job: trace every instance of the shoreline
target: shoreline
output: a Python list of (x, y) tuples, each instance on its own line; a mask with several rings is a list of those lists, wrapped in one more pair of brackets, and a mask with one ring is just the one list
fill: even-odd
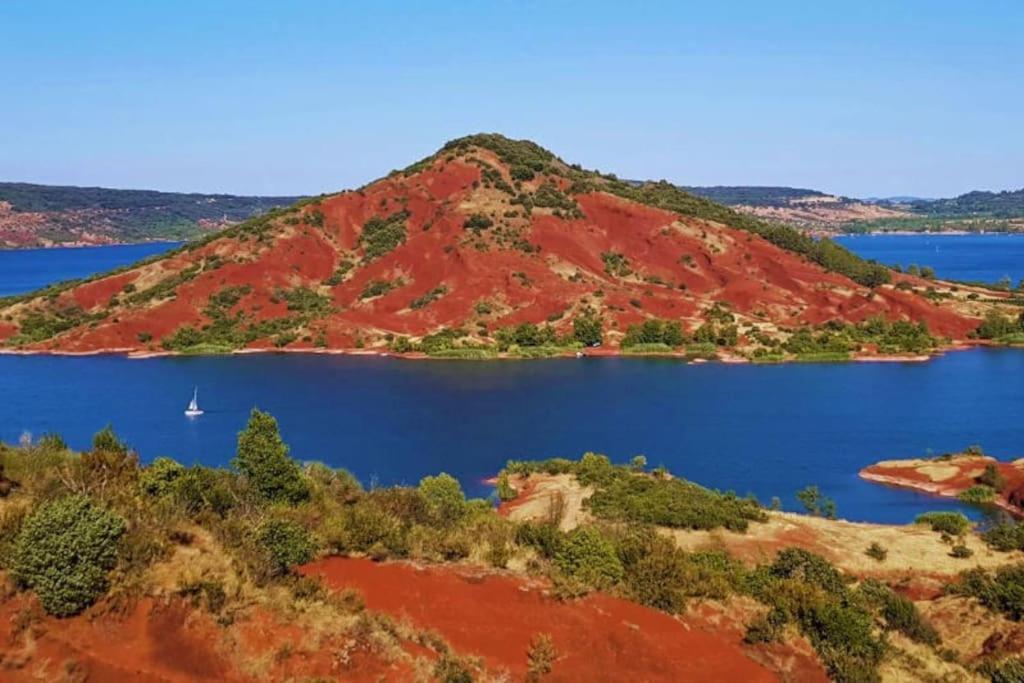
[(823, 363), (832, 364), (861, 363), (925, 363), (953, 351), (965, 351), (981, 348), (1001, 348), (983, 340), (958, 342), (941, 348), (930, 354), (880, 355), (874, 354), (851, 354), (847, 359), (823, 360), (818, 361), (794, 358), (764, 362), (734, 354), (724, 353), (713, 359), (702, 357), (690, 358), (686, 351), (651, 353), (632, 353), (616, 348), (597, 349), (577, 355), (575, 351), (536, 357), (515, 356), (504, 353), (484, 358), (466, 358), (434, 356), (421, 352), (398, 353), (388, 350), (348, 348), (245, 348), (218, 353), (183, 353), (175, 351), (141, 350), (134, 347), (120, 347), (83, 351), (74, 351), (55, 349), (17, 349), (0, 347), (0, 356), (44, 356), (85, 357), (105, 355), (120, 356), (133, 360), (172, 357), (212, 357), (266, 354), (302, 354), (377, 357), (404, 360), (489, 362), (494, 361), (521, 361), (563, 359), (581, 360), (588, 358), (641, 358), (685, 360), (688, 365), (716, 363), (724, 365), (775, 365)]

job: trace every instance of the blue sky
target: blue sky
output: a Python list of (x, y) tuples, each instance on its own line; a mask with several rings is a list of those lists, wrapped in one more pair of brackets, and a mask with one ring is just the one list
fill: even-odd
[(802, 2), (446, 2), (81, 1), (2, 0), (0, 15), (0, 179), (63, 184), (268, 194), (315, 193), (359, 185), (428, 154), (448, 139), (483, 130), (536, 140), (566, 159), (625, 177), (667, 179), (683, 184), (768, 184), (810, 187), (853, 196), (948, 196), (970, 190), (1024, 187), (1024, 4), (1018, 0)]

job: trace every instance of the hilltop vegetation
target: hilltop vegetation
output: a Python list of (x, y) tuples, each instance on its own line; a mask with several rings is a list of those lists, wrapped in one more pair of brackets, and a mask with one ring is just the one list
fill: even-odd
[(253, 197), (217, 194), (181, 193), (84, 187), (39, 185), (24, 183), (0, 183), (0, 205), (9, 204), (9, 209), (0, 213), (0, 247), (45, 246), (79, 242), (96, 243), (191, 239), (204, 233), (246, 220), (273, 208), (293, 204), (299, 197)]
[(1024, 217), (1024, 188), (1017, 190), (996, 192), (984, 191), (973, 191), (951, 198), (926, 201), (921, 200), (912, 202), (910, 206), (914, 212), (922, 215), (952, 218), (970, 217), (1015, 218)]
[(750, 206), (766, 206), (775, 207), (788, 206), (792, 201), (812, 197), (829, 197), (826, 193), (815, 190), (799, 188), (767, 186), (684, 186), (681, 188), (692, 194), (729, 206), (743, 205)]

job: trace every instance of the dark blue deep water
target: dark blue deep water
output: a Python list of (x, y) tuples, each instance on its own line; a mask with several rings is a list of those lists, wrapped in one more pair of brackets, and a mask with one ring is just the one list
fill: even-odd
[(958, 280), (995, 283), (1008, 276), (1015, 287), (1024, 277), (1024, 234), (938, 235), (864, 235), (839, 237), (836, 241), (862, 256), (884, 264), (905, 267), (911, 264), (933, 267), (939, 277)]
[(28, 292), (59, 281), (81, 278), (135, 262), (178, 246), (179, 242), (154, 242), (143, 244), (65, 248), (14, 250), (0, 250), (0, 297)]
[[(226, 464), (233, 454), (235, 437), (255, 404), (276, 415), (296, 457), (349, 468), (366, 483), (416, 482), (423, 475), (445, 470), (459, 477), (471, 495), (489, 494), (482, 481), (510, 458), (576, 457), (587, 450), (604, 452), (621, 462), (638, 453), (704, 485), (755, 494), (766, 502), (775, 495), (794, 510), (793, 491), (813, 482), (837, 500), (840, 515), (851, 519), (902, 522), (922, 511), (959, 504), (861, 482), (857, 470), (876, 460), (944, 452), (977, 443), (1001, 458), (1024, 455), (1024, 350), (978, 350), (954, 353), (924, 364), (829, 364), (772, 366), (686, 365), (672, 360), (600, 359), (478, 363), (305, 355), (275, 355), (134, 360), (113, 356), (71, 358), (0, 356), (0, 440), (17, 441), (23, 433), (59, 432), (76, 448), (86, 447), (92, 434), (109, 422), (148, 460), (163, 453), (188, 463)], [(843, 240), (853, 250), (887, 263), (933, 265), (941, 276), (994, 281), (1005, 275), (1024, 278), (1024, 236), (984, 235), (947, 237), (922, 236), (860, 237)], [(0, 296), (130, 263), (176, 245), (168, 244), (0, 252)], [(181, 414), (195, 384), (206, 415), (190, 421)]]
[[(24, 433), (61, 432), (74, 447), (85, 447), (91, 435), (109, 421), (147, 460), (164, 453), (187, 463), (225, 464), (234, 453), (235, 437), (254, 404), (276, 415), (296, 457), (349, 468), (365, 483), (415, 482), (424, 474), (447, 471), (459, 477), (472, 495), (489, 493), (482, 481), (510, 458), (575, 457), (587, 450), (601, 451), (622, 462), (638, 452), (678, 474), (712, 487), (754, 493), (764, 501), (778, 495), (793, 510), (795, 489), (814, 482), (837, 501), (840, 514), (848, 519), (904, 522), (919, 512), (957, 504), (863, 482), (856, 477), (860, 467), (880, 459), (936, 454), (977, 443), (998, 456), (1021, 455), (1024, 415), (1024, 351), (977, 350), (953, 353), (928, 363), (834, 364), (766, 366), (688, 365), (672, 360), (626, 359), (566, 359), (506, 362), (410, 361), (384, 358), (289, 354), (132, 360), (115, 356), (80, 357), (0, 356), (0, 440), (15, 441)], [(193, 386), (198, 384), (205, 415), (192, 421), (182, 415)]]

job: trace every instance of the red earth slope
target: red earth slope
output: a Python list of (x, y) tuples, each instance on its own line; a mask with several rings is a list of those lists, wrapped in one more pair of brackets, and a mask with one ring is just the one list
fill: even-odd
[[(160, 350), (161, 341), (187, 325), (200, 329), (214, 321), (208, 309), (209, 297), (233, 287), (249, 288), (223, 311), (243, 329), (257, 329), (239, 346), (341, 349), (383, 347), (391, 334), (419, 338), (446, 328), (461, 328), (477, 339), (520, 322), (549, 323), (562, 332), (570, 328), (573, 317), (587, 311), (601, 315), (613, 345), (628, 325), (653, 317), (680, 320), (690, 332), (700, 325), (716, 302), (729, 308), (742, 325), (768, 333), (833, 320), (857, 322), (876, 315), (925, 323), (933, 334), (962, 341), (979, 321), (945, 305), (890, 285), (869, 289), (748, 232), (711, 221), (658, 209), (591, 188), (572, 188), (566, 176), (542, 171), (530, 180), (516, 181), (512, 167), (490, 150), (473, 146), (438, 155), (360, 189), (326, 197), (248, 228), (232, 229), (165, 258), (43, 297), (30, 298), (0, 308), (0, 340), (16, 340), (22, 349), (76, 352)], [(397, 215), (405, 233), (400, 244), (377, 258), (368, 257), (362, 236), (369, 221)], [(64, 315), (70, 322), (60, 325), (58, 333), (28, 340), (19, 336), (32, 312), (52, 319)], [(330, 304), (302, 318), (286, 294), (307, 289)], [(555, 205), (525, 211), (515, 195), (539, 196), (554, 189)], [(489, 219), (491, 226), (477, 230), (465, 227), (472, 216)], [(605, 262), (620, 256), (627, 267), (617, 271)], [(391, 288), (373, 297), (372, 283), (384, 283)]]

